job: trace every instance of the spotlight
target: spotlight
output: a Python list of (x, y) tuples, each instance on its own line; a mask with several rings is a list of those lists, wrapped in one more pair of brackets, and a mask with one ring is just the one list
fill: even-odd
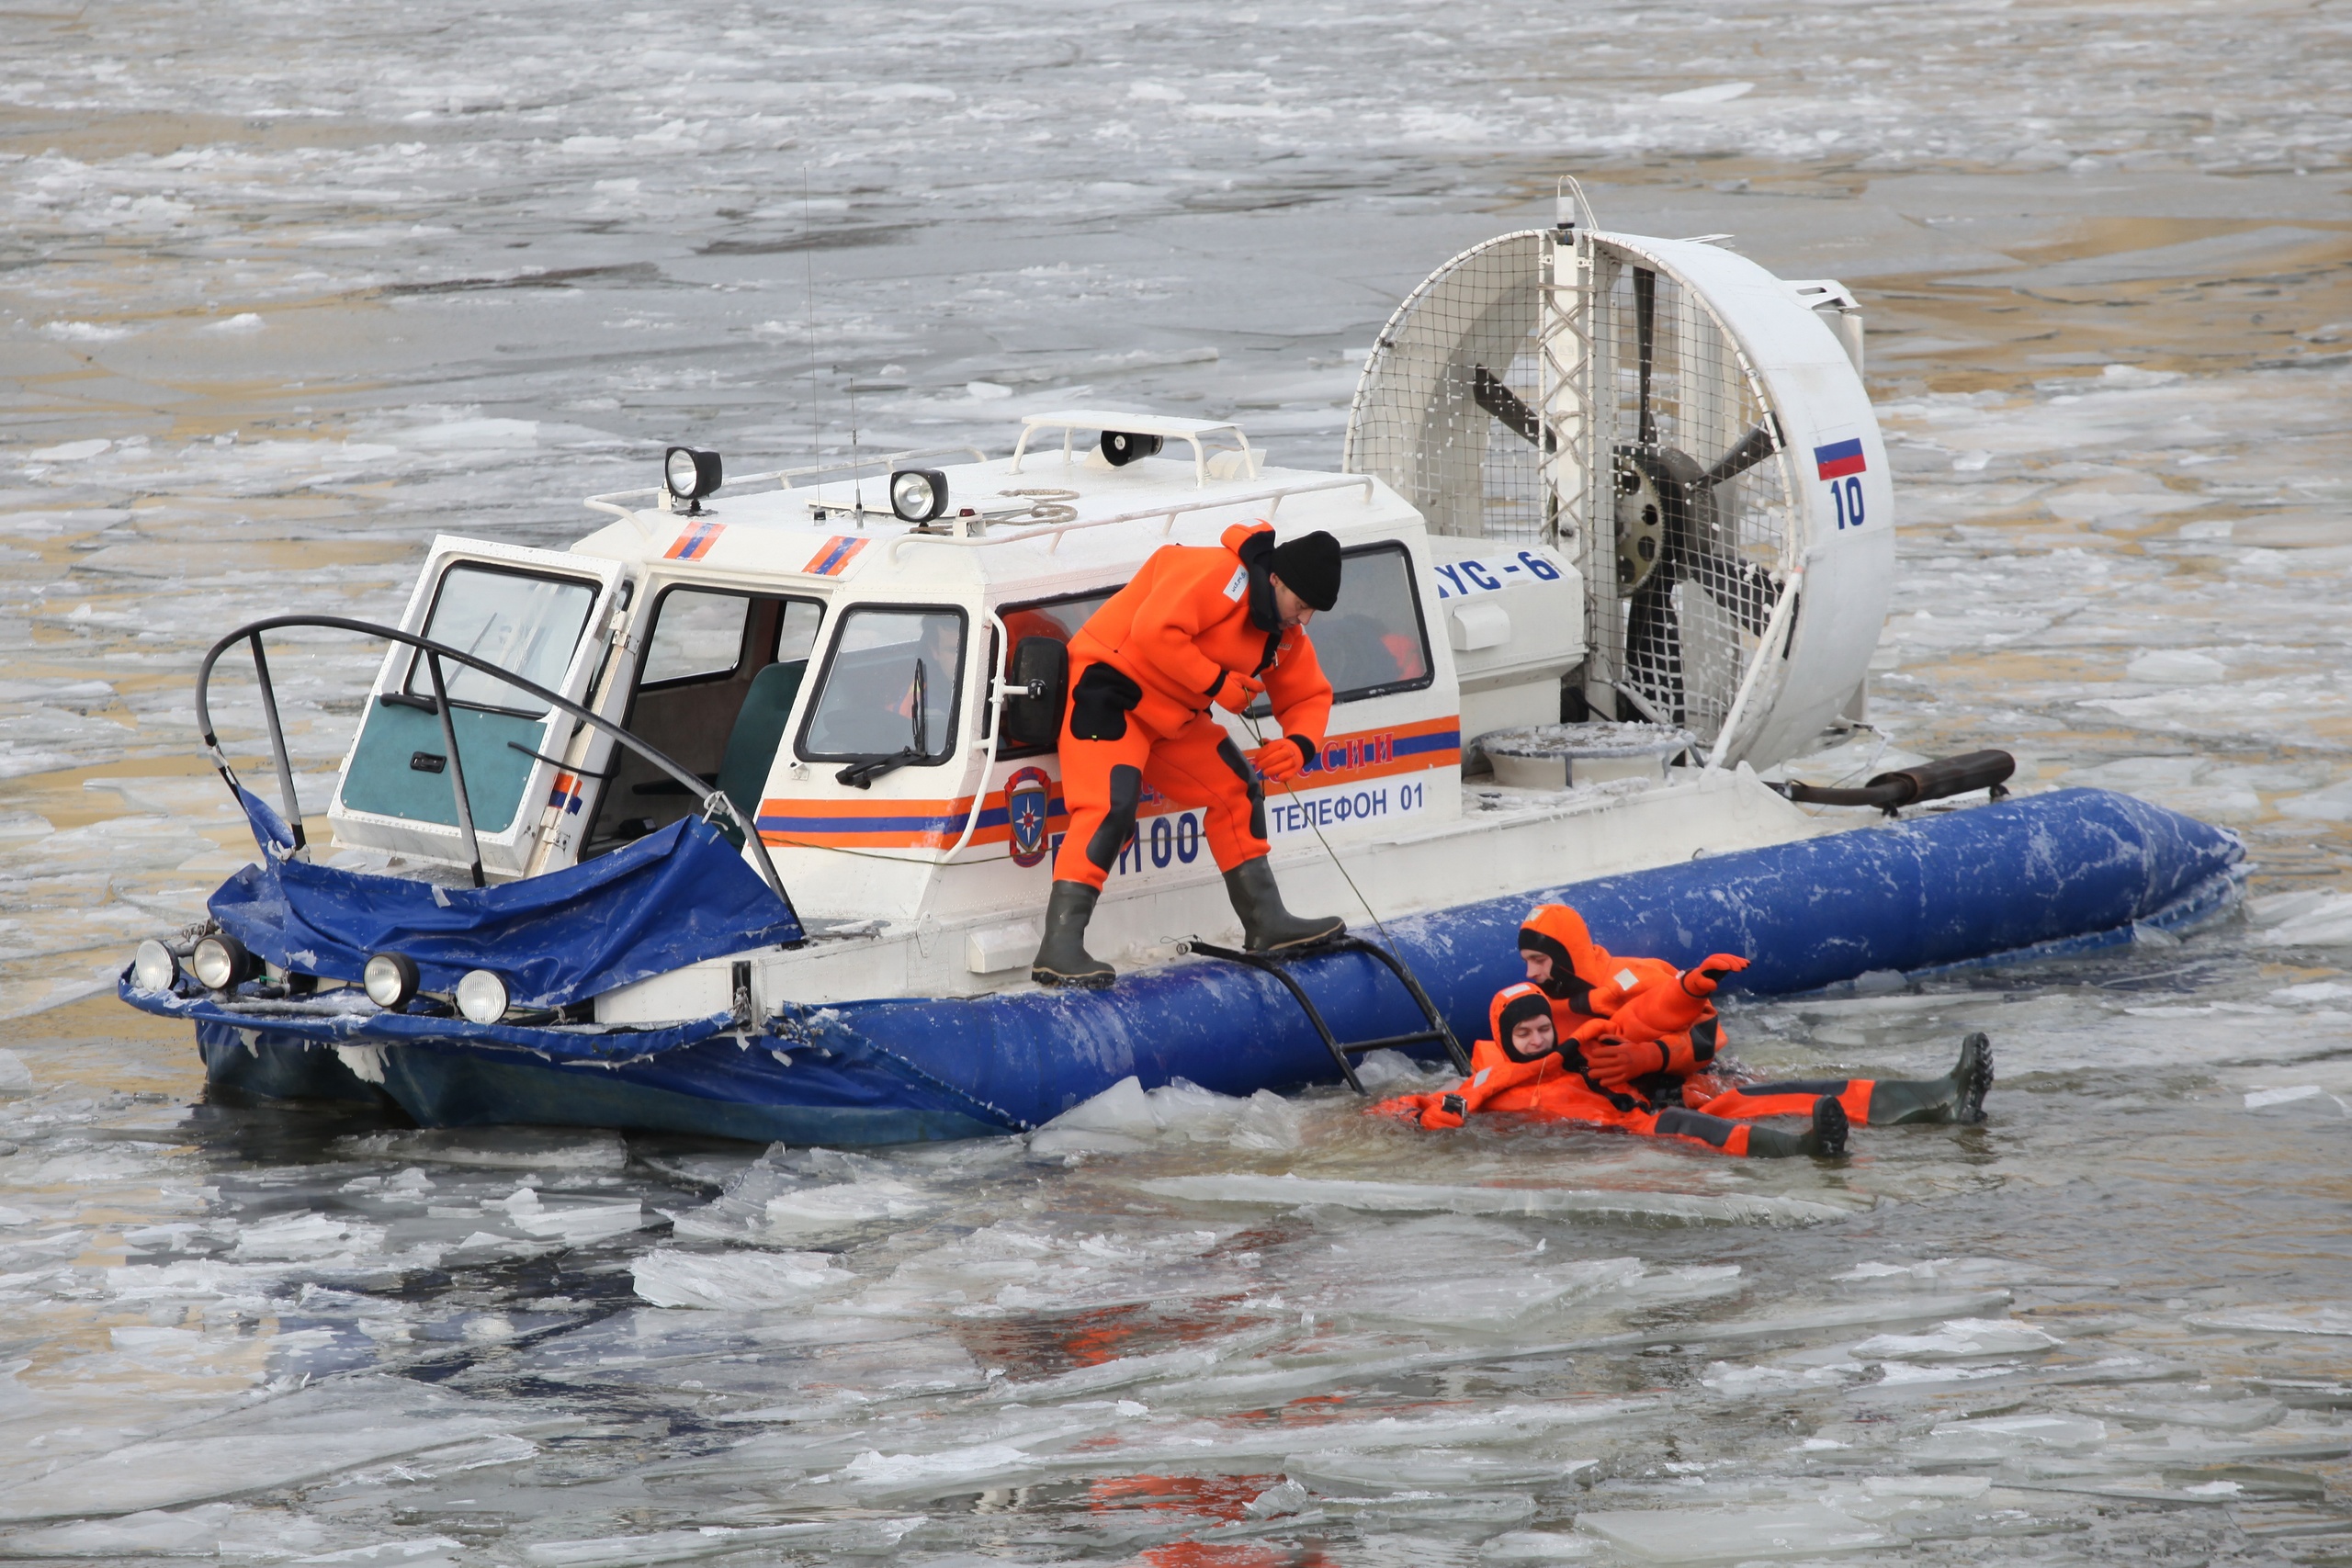
[(254, 976), (257, 968), (250, 953), (233, 937), (222, 933), (207, 936), (195, 944), (189, 964), (198, 981), (214, 991), (228, 991)]
[(674, 501), (687, 502), (687, 515), (700, 514), (700, 499), (716, 492), (723, 483), (723, 467), (720, 454), (676, 446), (666, 450), (663, 469), (665, 485)]
[(892, 508), (899, 519), (918, 525), (927, 523), (937, 517), (946, 509), (949, 491), (944, 475), (937, 470), (898, 470), (890, 476), (889, 492)]
[(131, 984), (141, 991), (168, 993), (175, 990), (179, 973), (178, 962), (165, 943), (154, 939), (148, 939), (138, 944), (131, 967)]
[(386, 952), (370, 955), (363, 969), (363, 986), (370, 999), (386, 1011), (401, 1011), (417, 994), (420, 974), (414, 962), (404, 954)]
[(1104, 430), (1101, 436), (1101, 451), (1105, 459), (1114, 467), (1122, 467), (1142, 458), (1158, 455), (1163, 446), (1162, 438), (1159, 435)]
[(454, 995), (458, 1010), (469, 1021), (481, 1024), (495, 1023), (503, 1018), (508, 1008), (508, 990), (503, 979), (492, 972), (478, 969), (467, 973), (459, 981)]

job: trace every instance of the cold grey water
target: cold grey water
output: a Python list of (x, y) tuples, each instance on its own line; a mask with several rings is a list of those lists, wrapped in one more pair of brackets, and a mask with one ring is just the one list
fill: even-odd
[[(2352, 149), (2346, 11), (2328, 4), (1911, 5), (1091, 6), (205, 6), (154, 0), (0, 0), (0, 1559), (401, 1563), (1459, 1564), (1572, 1562), (2350, 1562), (2352, 678), (2341, 604), (2352, 546)], [(1868, 310), (1871, 384), (1899, 469), (1901, 582), (1872, 677), (1871, 728), (1796, 769), (1819, 782), (1985, 744), (2017, 751), (2021, 791), (2095, 782), (2237, 828), (2254, 865), (2244, 909), (2204, 930), (2071, 961), (1735, 1008), (1732, 1048), (1753, 1069), (1923, 1075), (1981, 1028), (2001, 1066), (1984, 1125), (1863, 1130), (1849, 1163), (1746, 1162), (1574, 1130), (1481, 1124), (1441, 1137), (1368, 1119), (1337, 1089), (1239, 1101), (1174, 1089), (1115, 1099), (1035, 1137), (852, 1154), (578, 1133), (420, 1133), (346, 1117), (207, 1104), (191, 1041), (111, 997), (132, 942), (187, 920), (252, 843), (195, 748), (189, 678), (203, 646), (242, 619), (293, 609), (395, 618), (433, 532), (558, 545), (590, 529), (578, 496), (651, 481), (663, 446), (689, 439), (745, 468), (952, 437), (1002, 451), (1023, 409), (1100, 402), (1236, 418), (1281, 462), (1335, 467), (1357, 366), (1398, 297), (1463, 244), (1548, 220), (1556, 175), (1577, 173), (1613, 229), (1714, 234), (1786, 276), (1842, 277)], [(277, 682), (312, 800), (349, 737), (373, 656), (324, 641), (280, 653)]]

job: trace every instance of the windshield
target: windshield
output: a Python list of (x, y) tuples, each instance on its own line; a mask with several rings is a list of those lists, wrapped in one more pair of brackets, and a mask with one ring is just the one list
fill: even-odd
[[(459, 649), (551, 690), (560, 689), (597, 594), (594, 585), (578, 581), (545, 578), (462, 562), (445, 571), (424, 634), (428, 639)], [(544, 705), (485, 671), (444, 661), (443, 675), (451, 703), (537, 715), (546, 712)], [(422, 655), (413, 663), (406, 689), (412, 695), (431, 696), (433, 682)]]
[(1340, 596), (1333, 609), (1316, 615), (1308, 629), (1319, 661), (1339, 702), (1369, 697), (1425, 683), (1430, 676), (1430, 664), (1407, 552), (1399, 547), (1382, 547), (1346, 554)]
[(846, 613), (799, 748), (803, 759), (845, 761), (888, 756), (909, 750), (923, 761), (943, 761), (952, 752), (956, 694), (961, 676), (965, 619), (960, 610), (858, 608)]

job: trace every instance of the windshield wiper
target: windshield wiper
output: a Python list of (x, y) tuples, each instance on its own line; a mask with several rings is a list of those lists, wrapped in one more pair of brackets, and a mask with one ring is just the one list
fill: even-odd
[(912, 727), (911, 744), (893, 753), (863, 759), (837, 772), (835, 782), (868, 790), (875, 780), (903, 766), (928, 760), (926, 705), (928, 670), (920, 657), (915, 661), (911, 685)]
[(836, 782), (863, 789), (869, 788), (875, 780), (900, 767), (922, 761), (923, 754), (910, 747), (891, 754), (863, 760), (842, 769), (835, 775)]

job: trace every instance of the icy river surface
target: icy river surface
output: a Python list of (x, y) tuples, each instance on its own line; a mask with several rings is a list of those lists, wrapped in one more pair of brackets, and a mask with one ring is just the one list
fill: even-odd
[[(0, 1560), (395, 1563), (1414, 1564), (1841, 1562), (2351, 1562), (2352, 675), (2344, 608), (2352, 507), (2352, 17), (2331, 4), (1555, 5), (1035, 6), (206, 6), (154, 0), (0, 0)], [(1462, 245), (1546, 220), (1558, 172), (1580, 173), (1610, 227), (1729, 242), (1778, 271), (1859, 288), (1902, 508), (1902, 583), (1872, 675), (1871, 728), (1801, 771), (1826, 783), (1904, 756), (2008, 746), (2025, 791), (2092, 782), (2237, 828), (2254, 863), (2245, 908), (2205, 930), (2064, 964), (1734, 1008), (1732, 1049), (1752, 1069), (1921, 1075), (1984, 1029), (2001, 1069), (1983, 1126), (1864, 1130), (1849, 1162), (1745, 1162), (1597, 1134), (1494, 1124), (1436, 1136), (1368, 1120), (1336, 1089), (1233, 1101), (1178, 1088), (1125, 1097), (1037, 1137), (852, 1154), (580, 1133), (426, 1134), (360, 1120), (206, 1103), (191, 1041), (112, 998), (130, 943), (187, 921), (252, 846), (194, 743), (189, 678), (203, 646), (240, 620), (296, 608), (393, 619), (434, 531), (556, 545), (590, 529), (579, 495), (650, 482), (663, 445), (692, 439), (742, 468), (950, 437), (1003, 450), (1019, 410), (1104, 402), (1236, 418), (1282, 462), (1334, 467), (1357, 366), (1395, 300)], [(281, 654), (277, 680), (311, 800), (347, 738), (372, 659), (325, 641)]]

